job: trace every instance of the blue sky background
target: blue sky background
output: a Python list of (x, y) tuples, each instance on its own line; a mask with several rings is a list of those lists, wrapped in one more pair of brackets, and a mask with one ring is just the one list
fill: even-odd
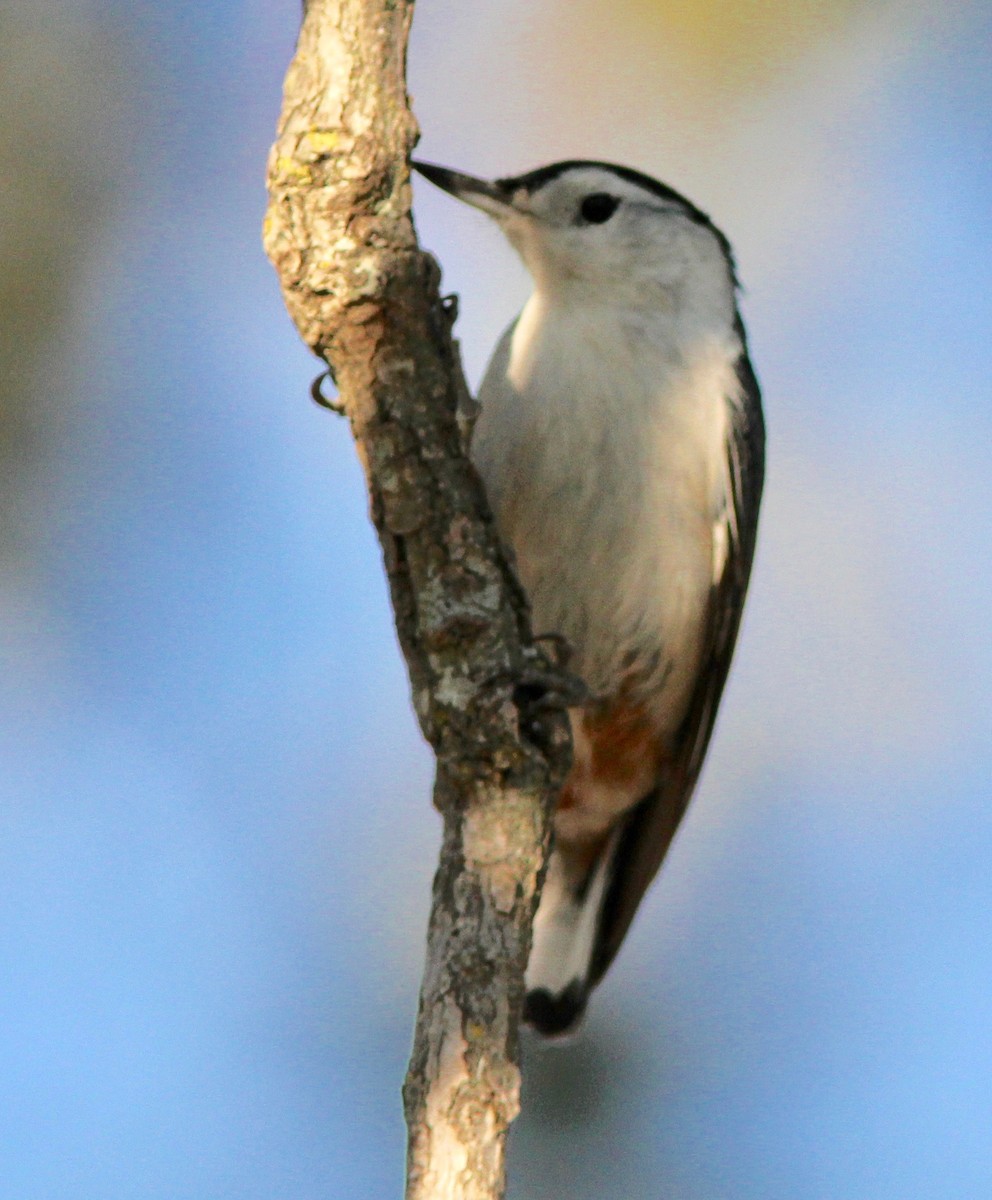
[[(265, 163), (298, 17), (292, 3), (135, 3), (41, 5), (19, 19), (21, 57), (3, 95), (25, 130), (9, 164), (12, 179), (51, 153), (51, 187), (72, 180), (61, 236), (80, 234), (89, 251), (44, 282), (69, 305), (32, 378), (45, 449), (31, 458), (13, 518), (22, 547), (0, 581), (0, 1179), (15, 1200), (383, 1196), (399, 1194), (404, 1143), (399, 1098), (416, 998), (438, 825), (429, 805), (431, 763), (414, 726), (358, 469), (345, 425), (311, 405), (305, 391), (317, 368), (294, 334), (260, 245)], [(743, 302), (771, 429), (768, 489), (750, 609), (710, 762), (678, 842), (578, 1040), (554, 1052), (526, 1047), (524, 1113), (513, 1134), (511, 1197), (663, 1196), (679, 1200), (954, 1200), (992, 1194), (992, 652), (989, 638), (992, 236), (992, 9), (987, 3), (778, 6), (794, 37), (761, 53), (764, 26), (701, 44), (660, 6), (423, 0), (416, 15), (409, 73), (427, 159), (498, 175), (573, 154), (629, 162), (689, 193), (732, 237), (747, 290)], [(483, 218), (419, 187), (417, 224), (463, 301), (459, 333), (472, 380), (528, 289), (522, 269)], [(0, 253), (33, 235), (25, 223), (0, 233)]]

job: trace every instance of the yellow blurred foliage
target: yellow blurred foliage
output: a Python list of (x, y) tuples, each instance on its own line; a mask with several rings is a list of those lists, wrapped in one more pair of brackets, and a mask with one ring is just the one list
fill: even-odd
[(0, 157), (5, 165), (0, 197), (0, 559), (8, 576), (25, 568), (37, 553), (40, 536), (39, 480), (46, 464), (59, 451), (71, 391), (60, 385), (61, 359), (74, 315), (82, 304), (87, 262), (106, 220), (109, 191), (108, 148), (118, 63), (96, 23), (46, 21), (46, 11), (24, 11), (0, 16)]
[(602, 27), (603, 16), (608, 14), (610, 27), (617, 36), (637, 39), (642, 54), (652, 43), (665, 59), (679, 63), (703, 90), (717, 83), (722, 91), (760, 86), (786, 64), (810, 50), (840, 29), (852, 15), (866, 6), (866, 0), (644, 0), (614, 0), (608, 5), (602, 0), (577, 0), (567, 6), (569, 29), (576, 30), (587, 24)]

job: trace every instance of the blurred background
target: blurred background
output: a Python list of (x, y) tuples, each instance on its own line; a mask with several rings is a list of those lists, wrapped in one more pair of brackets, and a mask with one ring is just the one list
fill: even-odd
[[(0, 14), (0, 656), (0, 1179), (15, 1200), (399, 1196), (404, 1142), (399, 1097), (416, 1000), (438, 823), (429, 805), (431, 762), (415, 728), (348, 429), (306, 397), (317, 365), (297, 340), (260, 247), (265, 163), (299, 19), (296, 2), (37, 1)], [(769, 473), (756, 568), (741, 644), (703, 783), (666, 865), (576, 1041), (551, 1051), (525, 1046), (524, 1114), (512, 1134), (511, 1196), (688, 1200), (951, 1200), (992, 1195), (992, 697), (989, 348), (992, 331), (992, 6), (985, 0), (491, 0), (421, 0), (414, 22), (409, 72), (425, 158), (481, 174), (508, 174), (571, 155), (628, 162), (676, 186), (712, 215), (735, 244), (770, 430)], [(463, 300), (459, 331), (471, 382), (528, 290), (523, 270), (485, 218), (418, 184), (418, 229)]]

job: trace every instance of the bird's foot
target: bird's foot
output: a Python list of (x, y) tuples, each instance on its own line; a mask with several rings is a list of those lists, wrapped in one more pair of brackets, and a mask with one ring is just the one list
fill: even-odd
[(586, 684), (578, 677), (557, 666), (545, 667), (537, 663), (531, 663), (526, 666), (519, 676), (514, 688), (513, 697), (518, 708), (525, 709), (532, 713), (582, 706), (589, 702), (590, 694)]

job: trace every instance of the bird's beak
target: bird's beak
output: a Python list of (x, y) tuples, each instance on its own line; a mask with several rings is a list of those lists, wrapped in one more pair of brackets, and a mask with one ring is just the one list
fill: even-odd
[(505, 217), (515, 208), (511, 189), (502, 181), (489, 181), (455, 171), (439, 165), (416, 161), (410, 162), (415, 170), (435, 185), (459, 199), (490, 214), (498, 219)]

